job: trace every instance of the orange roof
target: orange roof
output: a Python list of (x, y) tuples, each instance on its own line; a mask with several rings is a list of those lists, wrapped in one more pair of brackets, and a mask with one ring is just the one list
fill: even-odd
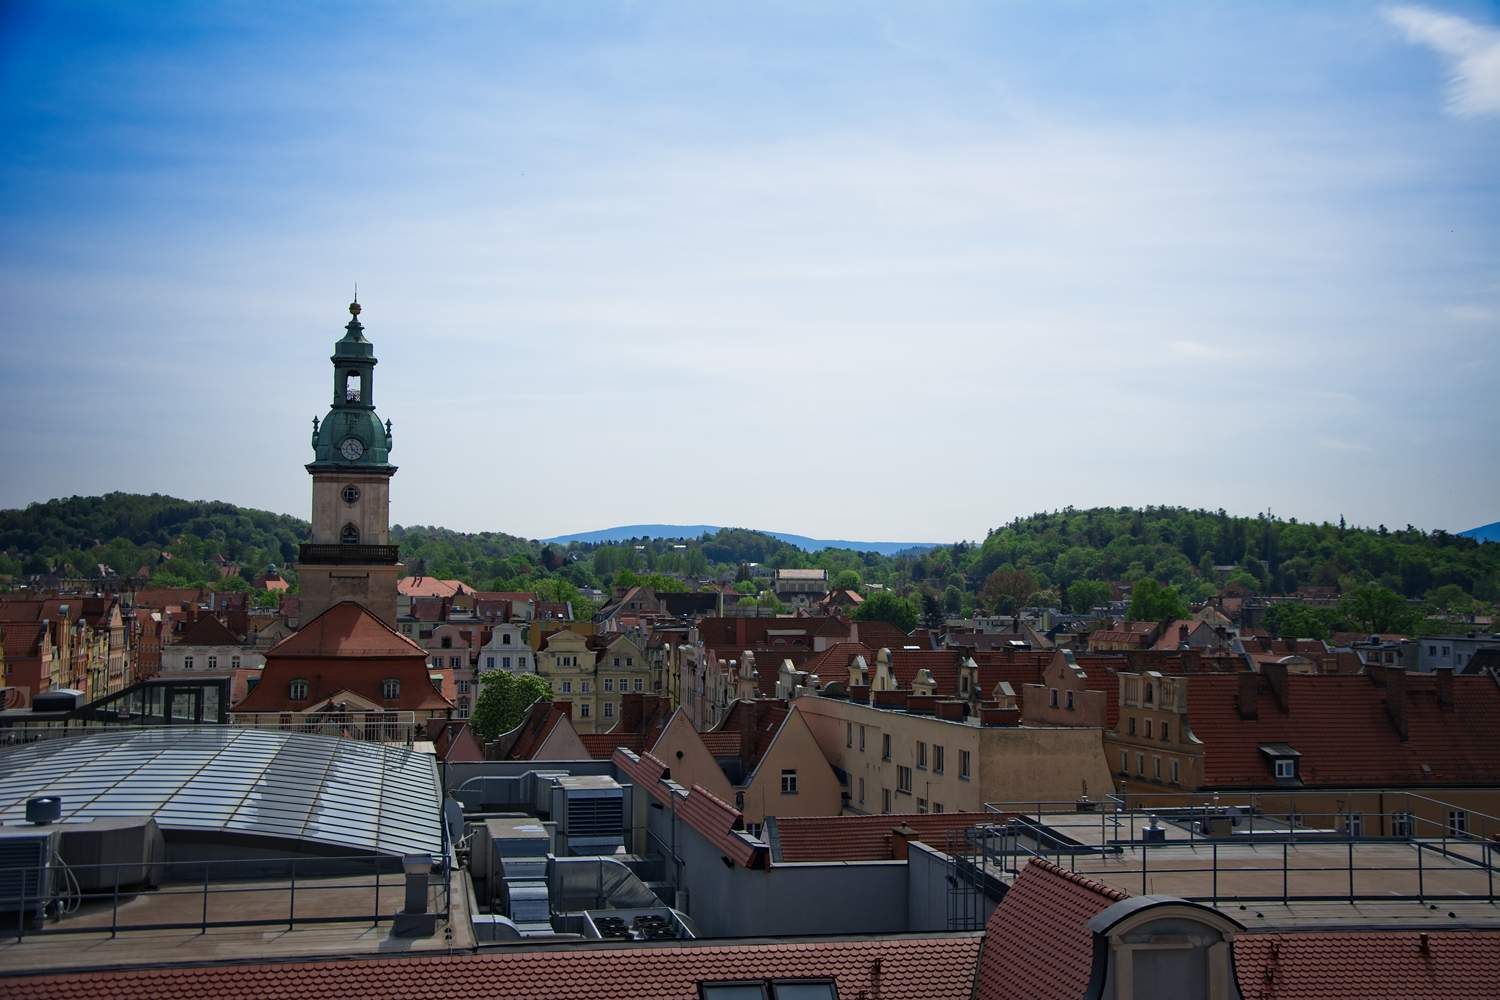
[(1234, 968), (1242, 996), (1281, 1000), (1489, 1000), (1500, 993), (1500, 930), (1438, 930), (1429, 934), (1414, 930), (1341, 932), (1301, 932), (1278, 934), (1242, 934), (1233, 942)]
[(397, 584), (398, 594), (410, 597), (451, 597), (460, 592), (471, 590), (462, 580), (450, 579), (446, 580), (425, 576), (402, 577)]
[(987, 924), (977, 978), (976, 1000), (1006, 1000), (1023, 997), (1033, 1000), (1074, 1000), (1085, 995), (1093, 966), (1093, 936), (1087, 925), (1091, 918), (1128, 895), (1122, 892), (1076, 874), (1044, 860), (1031, 859), (1013, 884)]
[(832, 978), (839, 998), (880, 997), (889, 1000), (946, 1000), (969, 996), (981, 938), (975, 935), (909, 937), (895, 935), (859, 939), (766, 943), (714, 942), (543, 950), (504, 949), (502, 953), (385, 957), (370, 959), (94, 971), (13, 979), (14, 993), (38, 1000), (158, 1000), (263, 1000), (268, 997), (331, 1000), (347, 997), (481, 997), (485, 1000), (531, 1000), (542, 992), (557, 1000), (698, 1000), (700, 981)]
[(815, 817), (778, 817), (776, 821), (776, 861), (783, 863), (834, 861), (870, 861), (893, 860), (894, 829), (904, 824), (917, 832), (915, 838), (940, 851), (948, 851), (952, 837), (962, 837), (965, 831), (980, 824), (1002, 822), (1004, 816), (983, 812), (953, 812), (949, 813), (876, 815), (867, 816), (851, 815)]
[(391, 628), (363, 606), (353, 601), (343, 601), (329, 608), (298, 631), (284, 639), (265, 654), (269, 662), (272, 657), (343, 657), (376, 658), (421, 656), (425, 661), (426, 651), (410, 639)]

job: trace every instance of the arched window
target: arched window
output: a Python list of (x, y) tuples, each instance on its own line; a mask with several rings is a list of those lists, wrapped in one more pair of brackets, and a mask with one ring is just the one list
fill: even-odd
[(398, 679), (388, 678), (382, 682), (382, 694), (384, 699), (389, 700), (393, 700), (399, 697), (400, 691), (400, 683)]
[(341, 529), (340, 540), (342, 544), (358, 544), (360, 541), (360, 534), (358, 528), (351, 523), (348, 523)]
[(306, 700), (308, 697), (308, 681), (301, 679), (295, 679), (289, 683), (289, 700), (296, 701)]
[(363, 380), (361, 374), (355, 370), (350, 370), (345, 373), (344, 380), (344, 397), (347, 402), (360, 402), (362, 397)]

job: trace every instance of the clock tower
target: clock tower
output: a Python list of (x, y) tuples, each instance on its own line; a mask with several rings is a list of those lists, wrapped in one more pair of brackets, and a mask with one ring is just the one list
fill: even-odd
[(393, 439), (390, 421), (383, 424), (374, 410), (373, 373), (377, 360), (359, 320), (361, 308), (356, 299), (349, 307), (351, 318), (331, 357), (334, 378), (332, 406), (323, 420), (313, 419), (314, 460), (306, 467), (313, 481), (311, 541), (300, 547), (299, 564), (303, 624), (342, 600), (354, 600), (395, 628), (398, 547), (389, 541), (389, 489), (396, 467), (388, 462)]

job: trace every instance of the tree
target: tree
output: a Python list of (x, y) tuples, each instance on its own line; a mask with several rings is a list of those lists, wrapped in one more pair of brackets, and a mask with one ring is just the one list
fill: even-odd
[(1069, 607), (1075, 614), (1088, 614), (1093, 608), (1108, 604), (1112, 595), (1112, 588), (1107, 582), (1093, 580), (1077, 580), (1067, 588), (1066, 594)]
[(1276, 603), (1266, 610), (1265, 625), (1277, 637), (1314, 639), (1323, 640), (1328, 639), (1332, 619), (1336, 613), (1331, 609), (1324, 609), (1297, 602)]
[(858, 591), (862, 586), (862, 580), (860, 574), (853, 570), (842, 570), (834, 576), (831, 586), (833, 590), (853, 590)]
[(1459, 585), (1450, 583), (1432, 589), (1426, 594), (1425, 605), (1427, 612), (1435, 616), (1450, 615), (1464, 615), (1471, 614), (1476, 610), (1478, 603)]
[(1144, 621), (1154, 621), (1184, 619), (1188, 614), (1187, 602), (1176, 585), (1163, 586), (1150, 577), (1139, 579), (1134, 585), (1128, 616), (1131, 620)]
[(855, 611), (853, 617), (857, 620), (888, 622), (908, 634), (917, 626), (917, 613), (911, 602), (887, 590), (882, 590), (870, 595)]
[(1371, 634), (1394, 633), (1408, 633), (1416, 627), (1420, 619), (1420, 612), (1408, 604), (1400, 595), (1385, 587), (1374, 583), (1361, 586), (1345, 596), (1341, 602), (1339, 609), (1341, 616), (1357, 629)]
[(530, 706), (540, 699), (550, 698), (550, 688), (545, 680), (534, 674), (517, 674), (501, 670), (491, 670), (480, 677), (480, 688), (471, 717), (474, 730), (482, 741), (488, 742), (513, 729), (523, 720)]
[(952, 614), (957, 614), (962, 611), (963, 603), (963, 591), (956, 585), (949, 585), (943, 590), (943, 611)]
[(982, 588), (981, 593), (985, 600), (998, 609), (1004, 607), (1015, 609), (1022, 605), (1038, 588), (1038, 583), (1034, 575), (1026, 571), (1007, 568), (1000, 568), (988, 575)]
[(943, 612), (936, 597), (930, 593), (924, 592), (921, 599), (922, 608), (921, 615), (923, 625), (930, 629), (938, 629), (942, 627), (944, 620)]

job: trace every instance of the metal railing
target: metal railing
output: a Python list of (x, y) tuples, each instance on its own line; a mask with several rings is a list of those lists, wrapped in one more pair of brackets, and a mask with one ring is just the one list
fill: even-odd
[(303, 543), (299, 549), (299, 563), (313, 565), (326, 565), (395, 564), (399, 557), (399, 545), (343, 544), (325, 544)]
[[(55, 858), (45, 865), (0, 868), (0, 886), (21, 890), (0, 897), (0, 926), (20, 940), (27, 936), (96, 933), (114, 937), (123, 932), (240, 927), (362, 923), (375, 925), (392, 920), (405, 901), (405, 878), (399, 859), (363, 855), (355, 856), (264, 858), (207, 861), (133, 862), (68, 866)], [(435, 861), (427, 881), (428, 908), (446, 922), (451, 918), (451, 868), (447, 856)], [(146, 869), (170, 870), (174, 877), (170, 883), (154, 886), (131, 879)], [(162, 917), (135, 918), (140, 909)], [(138, 900), (149, 900), (149, 907), (133, 906)], [(79, 889), (81, 885), (97, 886), (89, 892)]]
[[(225, 726), (280, 732), (330, 736), (370, 742), (403, 743), (407, 746), (426, 738), (426, 719), (418, 720), (413, 711), (332, 712), (313, 715), (277, 712), (245, 713), (228, 713)], [(148, 724), (130, 723), (114, 723), (104, 720), (73, 719), (42, 722), (18, 722), (0, 728), (0, 748), (56, 739), (75, 738), (101, 732), (138, 731), (159, 731), (177, 726), (201, 728), (220, 725), (218, 723), (183, 720)]]
[(426, 719), (418, 720), (415, 711), (337, 711), (312, 714), (281, 712), (230, 712), (227, 725), (281, 732), (330, 736), (371, 742), (400, 743), (410, 746), (417, 740), (426, 738)]
[(1500, 863), (1500, 819), (1416, 793), (1386, 792), (1384, 797), (1408, 808), (1385, 811), (1266, 812), (1250, 799), (1287, 799), (1288, 795), (1206, 797), (1206, 802), (1181, 801), (1188, 796), (1169, 796), (1175, 802), (1152, 809), (1126, 809), (1114, 795), (1087, 811), (1072, 802), (986, 803), (987, 812), (1012, 814), (1010, 820), (994, 828), (1000, 837), (987, 840), (999, 869), (1014, 876), (1027, 858), (1038, 858), (1133, 891), (1150, 894), (1153, 878), (1190, 887), (1170, 894), (1201, 902), (1386, 901), (1398, 900), (1496, 902), (1496, 873)]

